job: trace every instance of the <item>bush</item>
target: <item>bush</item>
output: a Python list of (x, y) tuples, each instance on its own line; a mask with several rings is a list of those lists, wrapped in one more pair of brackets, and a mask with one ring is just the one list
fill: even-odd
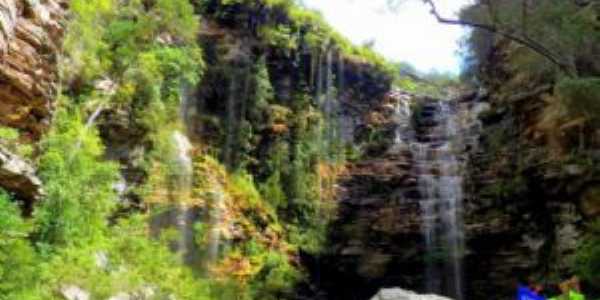
[(106, 299), (121, 293), (141, 293), (151, 291), (156, 299), (165, 299), (172, 298), (190, 300), (208, 300), (209, 290), (208, 281), (195, 277), (190, 269), (183, 265), (178, 255), (169, 249), (169, 238), (153, 239), (148, 236), (148, 227), (149, 221), (146, 216), (138, 215), (132, 215), (124, 219), (118, 220), (117, 224), (108, 231), (105, 237), (84, 245), (70, 246), (62, 248), (49, 258), (43, 267), (43, 290), (50, 291), (56, 291), (65, 285), (75, 285), (88, 292), (93, 299)]
[(32, 144), (23, 143), (19, 141), (20, 137), (20, 134), (18, 130), (13, 128), (8, 127), (0, 126), (0, 146), (7, 147), (7, 149), (24, 158), (31, 158), (34, 150)]
[(74, 244), (84, 244), (101, 236), (107, 228), (108, 218), (117, 204), (117, 197), (113, 185), (119, 178), (118, 167), (114, 164), (103, 160), (104, 148), (95, 128), (86, 126), (83, 121), (80, 112), (75, 109), (61, 109), (56, 114), (52, 129), (42, 143), (44, 152), (40, 159), (39, 174), (44, 183), (47, 196), (34, 211), (34, 217), (36, 226), (35, 233), (38, 241), (52, 246)]
[(16, 204), (12, 202), (8, 194), (0, 189), (0, 300), (22, 299), (25, 300), (36, 299), (33, 289), (39, 281), (38, 272), (38, 266), (40, 262), (34, 250), (29, 243), (28, 237), (30, 230), (30, 226), (22, 219), (20, 211)]

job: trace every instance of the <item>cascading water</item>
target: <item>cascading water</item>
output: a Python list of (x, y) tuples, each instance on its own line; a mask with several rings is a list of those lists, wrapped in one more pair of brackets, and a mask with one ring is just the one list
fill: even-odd
[[(401, 98), (395, 106), (397, 118), (404, 121), (399, 123), (394, 142), (398, 145), (409, 143), (414, 162), (414, 171), (417, 176), (418, 190), (421, 196), (420, 204), (422, 224), (422, 231), (425, 247), (425, 290), (430, 293), (443, 294), (453, 297), (458, 300), (464, 299), (463, 292), (463, 281), (462, 258), (464, 250), (464, 235), (462, 214), (463, 186), (461, 172), (462, 168), (457, 151), (463, 149), (457, 136), (458, 130), (455, 112), (450, 101), (428, 100), (423, 104), (417, 116), (411, 116), (415, 121), (413, 130), (408, 130), (406, 123), (407, 116), (411, 115), (409, 103)], [(407, 136), (406, 132), (414, 132), (414, 137)]]
[(191, 198), (192, 182), (193, 169), (190, 154), (193, 147), (186, 135), (178, 131), (174, 131), (172, 138), (176, 150), (175, 155), (176, 171), (173, 175), (173, 189), (171, 192), (174, 202), (178, 205), (175, 215), (175, 224), (180, 233), (180, 238), (175, 250), (181, 253), (184, 261), (188, 262), (193, 254), (194, 242), (194, 233), (193, 229), (194, 213), (192, 209), (187, 206), (186, 200)]
[(211, 206), (212, 206), (209, 210), (209, 217), (208, 215), (210, 229), (208, 234), (207, 257), (206, 263), (209, 264), (215, 263), (218, 259), (221, 245), (221, 231), (223, 210), (222, 206), (224, 201), (224, 191), (214, 191), (211, 195), (211, 199), (212, 201)]
[(400, 151), (399, 147), (405, 147), (414, 137), (414, 131), (412, 127), (411, 120), (412, 111), (411, 110), (411, 102), (412, 96), (408, 94), (401, 91), (394, 91), (391, 96), (391, 98), (397, 99), (394, 105), (394, 116), (393, 116), (395, 124), (396, 124), (393, 147), (390, 151), (396, 152)]
[[(199, 258), (198, 250), (194, 238), (194, 230), (193, 226), (198, 216), (198, 209), (191, 205), (193, 180), (193, 164), (191, 154), (193, 146), (187, 135), (181, 131), (173, 131), (170, 137), (173, 148), (169, 160), (168, 192), (164, 204), (167, 205), (163, 211), (152, 218), (151, 227), (154, 236), (159, 236), (165, 228), (175, 228), (179, 234), (178, 238), (172, 243), (171, 247), (173, 251), (180, 254), (182, 261), (188, 264), (195, 264)], [(185, 89), (183, 88), (181, 102), (181, 118), (184, 123), (195, 113), (193, 110), (194, 106), (190, 103)]]

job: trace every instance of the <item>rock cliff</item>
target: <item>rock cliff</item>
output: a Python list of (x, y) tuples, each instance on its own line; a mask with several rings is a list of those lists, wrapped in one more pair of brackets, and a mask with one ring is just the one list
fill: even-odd
[(60, 43), (64, 28), (62, 23), (65, 16), (68, 1), (60, 0), (38, 1), (14, 0), (1, 0), (0, 6), (0, 124), (21, 129), (30, 134), (32, 138), (37, 138), (47, 126), (50, 120), (57, 84), (58, 69), (57, 62), (60, 50)]

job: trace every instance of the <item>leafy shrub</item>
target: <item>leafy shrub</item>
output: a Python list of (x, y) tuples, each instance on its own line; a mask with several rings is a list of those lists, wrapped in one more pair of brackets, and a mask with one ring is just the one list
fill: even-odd
[(34, 291), (30, 290), (39, 282), (38, 270), (37, 267), (40, 262), (34, 250), (29, 243), (28, 236), (31, 229), (28, 223), (21, 217), (21, 213), (16, 204), (12, 202), (8, 194), (0, 189), (0, 299), (4, 300), (17, 299), (29, 300), (30, 299), (40, 299), (35, 297)]
[(163, 299), (173, 297), (180, 299), (209, 299), (209, 287), (207, 281), (194, 276), (191, 270), (184, 266), (177, 254), (172, 252), (168, 246), (169, 242), (168, 238), (153, 239), (148, 236), (148, 226), (149, 222), (146, 216), (138, 215), (132, 215), (124, 219), (118, 220), (117, 224), (109, 230), (104, 237), (84, 245), (69, 246), (62, 248), (49, 258), (43, 267), (42, 277), (43, 283), (43, 290), (56, 291), (66, 284), (78, 286), (88, 292), (95, 299), (106, 299), (121, 293), (152, 293), (154, 298)]
[(19, 134), (17, 130), (13, 128), (7, 127), (0, 127), (0, 141), (11, 141), (15, 140), (19, 138)]
[[(200, 3), (201, 9), (206, 13), (213, 13), (216, 17), (225, 19), (234, 18), (231, 13), (236, 12), (237, 23), (249, 23), (247, 19), (251, 19), (257, 16), (265, 16), (259, 23), (259, 36), (269, 44), (284, 50), (296, 50), (303, 46), (303, 42), (310, 49), (317, 53), (328, 47), (337, 51), (346, 59), (351, 61), (369, 64), (375, 67), (384, 74), (393, 77), (394, 69), (383, 57), (371, 49), (367, 47), (353, 45), (350, 41), (331, 27), (320, 13), (305, 8), (292, 0), (205, 0)], [(304, 37), (300, 38), (303, 33)]]
[(19, 141), (20, 137), (20, 134), (18, 130), (13, 128), (8, 127), (0, 126), (0, 146), (8, 147), (7, 149), (24, 158), (31, 158), (34, 150), (32, 145), (30, 144)]
[(44, 187), (47, 195), (34, 212), (36, 237), (41, 242), (53, 245), (82, 244), (95, 239), (102, 235), (106, 229), (108, 219), (116, 204), (117, 198), (113, 186), (118, 179), (118, 167), (114, 164), (103, 160), (104, 148), (95, 128), (85, 126), (80, 113), (75, 109), (61, 109), (57, 113), (51, 130), (43, 142), (43, 154), (40, 159), (39, 173), (44, 183)]

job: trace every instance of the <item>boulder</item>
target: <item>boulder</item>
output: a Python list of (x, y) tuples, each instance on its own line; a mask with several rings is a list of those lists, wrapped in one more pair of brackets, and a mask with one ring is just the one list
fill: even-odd
[(67, 285), (69, 286), (64, 286), (60, 291), (64, 299), (69, 300), (90, 300), (90, 293), (77, 286), (73, 285)]
[(410, 291), (399, 288), (390, 288), (388, 289), (382, 289), (378, 294), (374, 296), (371, 300), (451, 300), (450, 298), (434, 295), (423, 295)]

